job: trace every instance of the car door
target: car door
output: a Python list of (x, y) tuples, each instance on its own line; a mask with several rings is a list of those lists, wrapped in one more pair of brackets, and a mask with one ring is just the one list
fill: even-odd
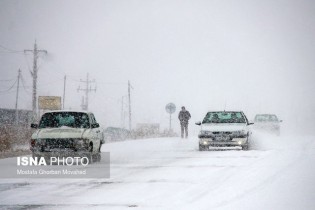
[[(93, 145), (93, 151), (98, 151), (99, 147), (100, 149), (101, 136), (100, 127), (94, 128), (96, 127), (91, 126), (92, 139), (94, 147)], [(94, 116), (95, 115), (91, 113), (90, 116), (91, 121), (91, 125), (93, 125), (97, 124), (96, 120)]]

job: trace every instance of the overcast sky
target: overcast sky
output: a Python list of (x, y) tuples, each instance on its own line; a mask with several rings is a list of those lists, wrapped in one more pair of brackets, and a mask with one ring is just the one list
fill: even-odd
[(126, 101), (128, 79), (133, 86), (132, 95), (133, 127), (138, 123), (161, 123), (161, 129), (168, 127), (168, 117), (164, 106), (171, 101), (178, 107), (173, 118), (177, 119), (178, 110), (183, 104), (192, 113), (192, 122), (201, 120), (207, 110), (242, 110), (252, 119), (256, 113), (274, 113), (287, 122), (301, 123), (315, 118), (315, 82), (315, 3), (311, 0), (233, 0), (229, 1), (215, 0), (102, 0), (84, 1), (72, 0), (30, 1), (0, 0), (0, 108), (14, 108), (16, 88), (10, 89), (16, 79), (19, 67), (22, 71), (25, 89), (21, 84), (19, 108), (31, 109), (32, 78), (30, 72), (32, 68), (32, 55), (23, 53), (23, 49), (32, 49), (36, 39), (39, 48), (49, 51), (47, 55), (42, 54), (39, 59), (38, 96), (63, 96), (63, 76), (67, 75), (66, 97), (65, 109), (80, 109), (83, 92), (77, 92), (78, 86), (85, 87), (79, 81), (86, 78), (87, 72), (96, 81), (91, 88), (97, 87), (97, 91), (90, 93), (89, 110), (95, 112), (97, 119), (105, 126), (121, 126), (121, 97)]

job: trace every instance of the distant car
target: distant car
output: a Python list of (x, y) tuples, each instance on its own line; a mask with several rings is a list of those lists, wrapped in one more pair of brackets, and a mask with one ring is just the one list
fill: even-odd
[(204, 118), (202, 122), (196, 122), (196, 125), (201, 125), (201, 130), (198, 136), (199, 138), (199, 150), (202, 151), (207, 150), (211, 147), (241, 147), (242, 150), (248, 150), (250, 146), (251, 138), (251, 133), (250, 125), (254, 123), (249, 123), (249, 122), (245, 115), (242, 111), (217, 111), (213, 112), (208, 112)]
[(52, 156), (55, 157), (65, 156), (80, 155), (80, 157), (87, 157), (90, 163), (101, 160), (101, 147), (104, 142), (102, 133), (100, 131), (99, 124), (97, 123), (93, 113), (89, 112), (61, 111), (51, 111), (42, 115), (39, 124), (31, 124), (31, 127), (36, 129), (31, 138), (31, 149), (33, 156), (39, 158), (43, 157), (49, 161)]
[(126, 129), (117, 127), (108, 127), (103, 131), (104, 137), (106, 140), (107, 141), (119, 141), (124, 140), (128, 138), (130, 138), (130, 131)]
[(280, 135), (280, 124), (282, 121), (283, 120), (279, 120), (277, 116), (274, 114), (257, 114), (254, 119), (255, 126), (254, 127), (255, 129), (265, 131), (278, 135)]

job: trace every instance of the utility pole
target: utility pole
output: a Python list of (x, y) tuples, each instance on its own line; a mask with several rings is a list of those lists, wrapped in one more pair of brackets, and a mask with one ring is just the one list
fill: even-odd
[(131, 125), (132, 125), (131, 121), (132, 123), (131, 118), (131, 88), (133, 88), (131, 85), (129, 79), (128, 82), (128, 95), (129, 109), (129, 128), (130, 132), (132, 127)]
[(124, 98), (127, 96), (125, 95), (126, 96), (122, 96), (121, 103), (121, 127), (124, 128), (125, 128), (125, 115), (126, 115), (124, 107), (128, 105), (124, 102)]
[(124, 128), (124, 121), (125, 123), (124, 114), (124, 96), (122, 96), (122, 97), (121, 101), (122, 99), (121, 104), (122, 102), (121, 107), (121, 127)]
[(172, 130), (171, 123), (172, 122), (171, 113), (170, 114), (170, 118), (169, 131), (171, 131)]
[(38, 70), (37, 63), (38, 55), (39, 53), (43, 53), (47, 54), (47, 51), (45, 50), (38, 50), (37, 48), (37, 44), (35, 39), (34, 49), (32, 50), (24, 50), (24, 53), (29, 52), (33, 53), (33, 72), (32, 70), (31, 74), (33, 78), (33, 91), (32, 104), (33, 118), (37, 120), (36, 113), (37, 92), (37, 76)]
[(17, 110), (18, 106), (18, 101), (19, 87), (19, 83), (21, 74), (21, 70), (19, 68), (18, 72), (17, 85), (16, 99), (16, 103), (15, 106), (16, 116), (15, 121), (17, 126), (19, 120), (18, 109)]
[(63, 98), (63, 109), (64, 111), (65, 98), (66, 84), (66, 74), (64, 77), (64, 85)]
[(89, 92), (93, 91), (93, 89), (96, 93), (96, 88), (92, 89), (90, 83), (94, 83), (95, 81), (96, 80), (91, 81), (90, 79), (89, 81), (89, 75), (87, 72), (87, 78), (84, 82), (84, 80), (80, 80), (80, 82), (82, 82), (86, 83), (86, 88), (84, 89), (80, 88), (80, 87), (79, 85), (78, 91), (85, 91), (85, 105), (83, 100), (82, 106), (83, 111), (84, 110), (88, 110), (88, 104)]

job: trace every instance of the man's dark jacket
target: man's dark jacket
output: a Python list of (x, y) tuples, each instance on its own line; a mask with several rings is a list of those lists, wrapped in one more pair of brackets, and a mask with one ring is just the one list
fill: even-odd
[(182, 111), (180, 111), (178, 116), (178, 120), (179, 119), (181, 124), (187, 124), (189, 119), (191, 118), (191, 117), (190, 113), (186, 110)]

